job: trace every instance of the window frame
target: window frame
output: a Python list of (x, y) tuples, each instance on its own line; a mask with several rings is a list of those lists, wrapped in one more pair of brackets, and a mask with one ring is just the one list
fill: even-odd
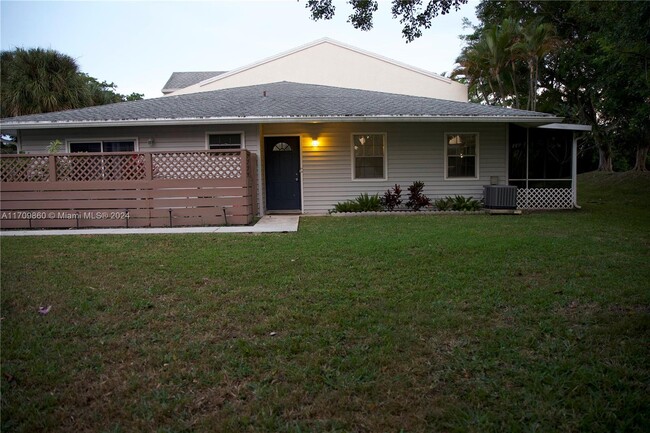
[[(355, 182), (379, 182), (388, 180), (388, 147), (387, 132), (352, 132), (350, 135), (351, 170), (351, 180)], [(356, 178), (356, 159), (354, 145), (354, 137), (360, 135), (379, 135), (383, 136), (383, 177), (371, 178)]]
[[(444, 180), (454, 181), (459, 180), (477, 180), (481, 177), (479, 172), (480, 164), (480, 136), (479, 132), (467, 131), (465, 132), (445, 132), (443, 144), (444, 150)], [(449, 177), (449, 157), (448, 153), (449, 137), (456, 135), (475, 135), (475, 151), (474, 155), (475, 163), (475, 175), (472, 177)]]
[(138, 138), (130, 137), (112, 137), (108, 138), (94, 138), (66, 139), (65, 142), (66, 146), (65, 147), (67, 153), (92, 153), (90, 152), (71, 152), (71, 145), (77, 143), (100, 143), (101, 147), (101, 153), (121, 153), (119, 152), (104, 152), (104, 142), (132, 141), (134, 146), (133, 152), (139, 152), (139, 143)]
[(207, 131), (205, 134), (205, 150), (218, 150), (235, 151), (238, 149), (211, 149), (210, 146), (209, 139), (211, 135), (240, 135), (240, 139), (241, 143), (238, 150), (246, 150), (245, 131)]

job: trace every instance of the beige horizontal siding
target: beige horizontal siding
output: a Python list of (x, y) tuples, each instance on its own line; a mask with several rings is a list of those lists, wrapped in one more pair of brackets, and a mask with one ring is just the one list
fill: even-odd
[[(303, 212), (308, 213), (322, 213), (333, 208), (335, 203), (357, 197), (360, 193), (381, 194), (396, 183), (401, 185), (405, 197), (407, 187), (414, 181), (423, 181), (425, 185), (424, 193), (433, 199), (451, 195), (462, 195), (482, 198), (483, 185), (490, 184), (490, 176), (499, 176), (499, 182), (505, 185), (506, 167), (506, 124), (460, 123), (455, 124), (421, 123), (414, 124), (388, 123), (352, 123), (347, 124), (280, 124), (264, 126), (264, 133), (268, 135), (286, 134), (291, 135), (300, 134), (302, 138), (303, 200)], [(378, 181), (352, 180), (351, 133), (387, 133), (388, 179)], [(452, 132), (475, 132), (479, 134), (479, 179), (444, 180), (444, 135)], [(319, 139), (319, 146), (315, 151), (311, 145), (312, 139)]]
[[(20, 136), (21, 149), (27, 153), (46, 152), (50, 142), (59, 139), (65, 144), (68, 140), (93, 139), (137, 139), (140, 151), (189, 150), (201, 150), (206, 148), (206, 132), (243, 132), (245, 137), (245, 148), (256, 154), (259, 150), (259, 129), (257, 125), (200, 125), (198, 126), (139, 126), (129, 127), (50, 129), (28, 130), (21, 131)], [(149, 138), (154, 140), (154, 146), (148, 145)], [(60, 151), (66, 151), (64, 146)]]
[[(146, 126), (99, 128), (51, 129), (25, 130), (20, 132), (20, 142), (22, 151), (29, 153), (45, 153), (51, 141), (59, 139), (65, 144), (60, 151), (65, 153), (67, 141), (84, 139), (114, 139), (118, 138), (131, 139), (136, 139), (140, 151), (149, 152), (172, 150), (201, 150), (206, 149), (206, 134), (210, 132), (244, 132), (245, 148), (255, 154), (259, 154), (259, 125), (200, 125), (198, 126)], [(261, 179), (258, 175), (258, 197), (262, 197)], [(259, 174), (261, 161), (257, 157), (257, 169)], [(148, 144), (149, 138), (154, 140), (153, 147)]]
[[(500, 185), (506, 182), (506, 124), (466, 123), (447, 124), (437, 123), (371, 123), (305, 124), (289, 124), (251, 125), (221, 125), (99, 128), (21, 131), (22, 149), (29, 153), (45, 151), (51, 140), (126, 138), (137, 138), (141, 151), (180, 150), (197, 150), (205, 148), (205, 133), (210, 132), (245, 132), (245, 147), (252, 152), (260, 155), (260, 130), (263, 135), (299, 135), (301, 139), (301, 153), (303, 208), (304, 213), (322, 213), (332, 209), (335, 203), (354, 198), (362, 193), (381, 194), (396, 183), (401, 185), (405, 197), (407, 188), (414, 180), (423, 181), (425, 185), (424, 193), (433, 199), (450, 195), (460, 195), (482, 197), (483, 185), (490, 184), (490, 176), (498, 176)], [(378, 181), (352, 180), (351, 133), (387, 133), (388, 179)], [(475, 132), (479, 134), (479, 180), (444, 180), (444, 134), (453, 132)], [(257, 160), (258, 178), (258, 195), (261, 210), (265, 208), (263, 167), (264, 157), (263, 153)], [(318, 139), (319, 145), (315, 150), (311, 145), (312, 139)], [(150, 138), (154, 138), (155, 144), (152, 148), (146, 144)]]

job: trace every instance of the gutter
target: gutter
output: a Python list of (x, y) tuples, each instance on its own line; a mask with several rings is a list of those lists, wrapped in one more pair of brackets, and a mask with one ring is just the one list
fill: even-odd
[(6, 130), (77, 128), (84, 127), (89, 128), (106, 127), (143, 126), (167, 126), (190, 125), (282, 123), (369, 123), (385, 122), (434, 123), (450, 122), (459, 123), (528, 123), (538, 125), (544, 125), (561, 122), (563, 119), (559, 117), (519, 116), (496, 116), (492, 117), (478, 116), (346, 116), (306, 116), (302, 117), (292, 116), (290, 117), (228, 117), (204, 118), (154, 119), (113, 120), (100, 121), (22, 122), (10, 122), (0, 123), (0, 129)]

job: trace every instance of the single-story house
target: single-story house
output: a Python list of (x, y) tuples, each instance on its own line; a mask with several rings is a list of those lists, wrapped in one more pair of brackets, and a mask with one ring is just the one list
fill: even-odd
[[(519, 186), (519, 207), (569, 208), (575, 206), (576, 132), (588, 130), (585, 126), (561, 124), (562, 119), (550, 114), (468, 103), (466, 86), (442, 76), (328, 39), (323, 39), (232, 71), (173, 73), (159, 98), (4, 119), (1, 123), (2, 132), (17, 135), (19, 151), (28, 156), (44, 154), (53, 140), (60, 140), (66, 160), (38, 163), (45, 167), (67, 168), (76, 154), (100, 157), (104, 168), (109, 154), (127, 152), (139, 155), (180, 153), (241, 152), (251, 156), (246, 173), (252, 183), (252, 212), (259, 215), (275, 212), (322, 214), (333, 208), (334, 203), (354, 198), (361, 193), (380, 194), (397, 183), (404, 188), (417, 180), (425, 183), (424, 193), (432, 198), (460, 195), (482, 198), (485, 185)], [(160, 173), (155, 159), (146, 161), (150, 177)], [(28, 179), (7, 177), (3, 164), (3, 185)], [(109, 182), (106, 172), (100, 169), (92, 180)], [(54, 181), (71, 180), (56, 177)]]

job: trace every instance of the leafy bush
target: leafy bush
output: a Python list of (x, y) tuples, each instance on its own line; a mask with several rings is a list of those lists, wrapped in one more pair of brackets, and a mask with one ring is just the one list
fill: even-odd
[(387, 210), (391, 211), (402, 203), (401, 196), (401, 187), (396, 183), (392, 190), (388, 189), (380, 200), (381, 205)]
[(343, 213), (348, 212), (358, 212), (381, 211), (382, 209), (381, 201), (378, 194), (372, 195), (365, 193), (359, 195), (356, 199), (335, 204), (334, 211)]
[(348, 200), (348, 201), (336, 203), (334, 207), (334, 212), (344, 213), (355, 212), (360, 212), (358, 203), (357, 202), (352, 200)]
[(453, 199), (450, 197), (444, 197), (446, 198), (441, 198), (434, 201), (434, 206), (440, 211), (448, 211), (452, 209)]
[(453, 198), (452, 209), (456, 211), (475, 211), (479, 210), (482, 206), (480, 202), (476, 200), (471, 197), (466, 197), (461, 196), (457, 195)]
[(356, 200), (363, 212), (364, 211), (381, 211), (382, 209), (381, 201), (378, 194), (370, 196), (369, 194), (365, 193), (359, 195)]
[(476, 200), (471, 197), (466, 197), (458, 195), (453, 197), (447, 196), (447, 197), (435, 200), (434, 204), (438, 210), (443, 211), (447, 211), (451, 210), (456, 211), (477, 211), (482, 208), (482, 204), (480, 201)]
[(424, 187), (424, 183), (420, 181), (415, 181), (412, 185), (408, 187), (409, 195), (409, 199), (405, 206), (416, 211), (423, 207), (430, 206), (431, 202), (429, 198), (421, 193)]
[(50, 153), (58, 153), (61, 148), (63, 144), (63, 143), (60, 139), (56, 139), (51, 141), (50, 141), (49, 145), (47, 148), (47, 152)]

